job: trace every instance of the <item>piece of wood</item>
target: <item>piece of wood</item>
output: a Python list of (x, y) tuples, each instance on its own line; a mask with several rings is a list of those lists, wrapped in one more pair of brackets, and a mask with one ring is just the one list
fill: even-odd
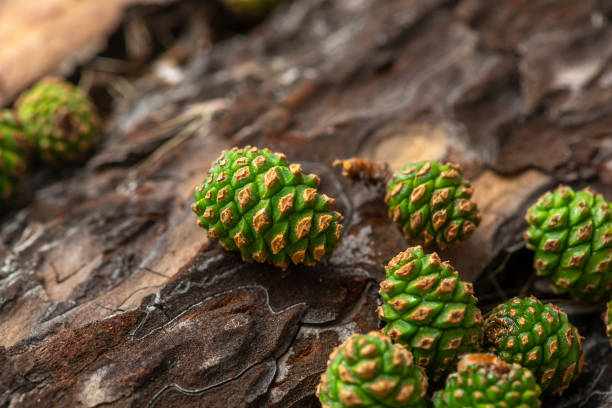
[(5, 0), (0, 5), (0, 46), (0, 107), (7, 104), (23, 89), (41, 77), (53, 73), (69, 73), (79, 64), (89, 59), (105, 46), (107, 36), (118, 26), (126, 6), (141, 4), (165, 3), (170, 0), (107, 0), (101, 1), (91, 0), (87, 1), (77, 0)]
[[(112, 115), (102, 144), (85, 166), (46, 174), (43, 169), (24, 180), (21, 195), (0, 222), (0, 404), (18, 406), (97, 406), (316, 407), (314, 389), (332, 348), (353, 332), (377, 329), (378, 282), (385, 276), (383, 267), (394, 254), (410, 245), (388, 219), (383, 201), (384, 188), (344, 179), (332, 165), (335, 159), (357, 156), (388, 162), (393, 170), (410, 160), (435, 159), (458, 162), (473, 182), (483, 221), (466, 245), (438, 252), (458, 268), (463, 279), (474, 280), (485, 311), (497, 302), (522, 290), (544, 297), (554, 296), (538, 281), (532, 285), (531, 257), (522, 244), (524, 210), (546, 189), (567, 181), (578, 187), (589, 183), (612, 200), (609, 172), (612, 164), (608, 105), (612, 84), (608, 77), (609, 42), (589, 40), (607, 38), (612, 12), (599, 2), (548, 1), (523, 7), (510, 2), (388, 0), (382, 8), (379, 0), (298, 0), (283, 6), (250, 33), (218, 43), (202, 55), (186, 49), (187, 62), (176, 66), (179, 81), (170, 84), (152, 72), (137, 82)], [(192, 193), (221, 149), (237, 144), (253, 144), (279, 151), (321, 177), (321, 189), (334, 198), (345, 219), (345, 235), (334, 255), (314, 268), (290, 266), (285, 272), (267, 265), (247, 264), (206, 237), (191, 211)], [(561, 399), (546, 398), (543, 407), (605, 406), (611, 392), (612, 362), (597, 308), (585, 308), (560, 299), (583, 336), (588, 363), (582, 376)], [(579, 68), (582, 58), (594, 69)], [(561, 61), (575, 61), (572, 71)]]

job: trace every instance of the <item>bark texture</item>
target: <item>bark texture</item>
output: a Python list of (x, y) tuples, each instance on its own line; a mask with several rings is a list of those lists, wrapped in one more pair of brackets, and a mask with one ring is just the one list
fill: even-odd
[[(104, 141), (84, 167), (31, 174), (22, 185), (22, 193), (0, 219), (0, 405), (6, 406), (315, 407), (314, 389), (331, 350), (350, 333), (377, 329), (378, 282), (384, 277), (383, 264), (409, 244), (386, 216), (383, 187), (345, 180), (332, 165), (335, 159), (357, 156), (387, 162), (393, 170), (410, 161), (429, 159), (457, 161), (473, 184), (483, 221), (466, 245), (437, 252), (459, 270), (463, 280), (476, 280), (476, 293), (486, 311), (509, 295), (534, 293), (544, 299), (553, 297), (545, 282), (533, 279), (532, 259), (522, 243), (524, 211), (542, 191), (562, 182), (578, 187), (589, 184), (612, 200), (612, 4), (604, 1), (518, 1), (298, 0), (281, 8), (254, 30), (191, 54), (196, 37), (186, 37), (178, 63), (163, 58), (151, 73), (130, 85), (108, 120)], [(192, 193), (221, 149), (246, 144), (272, 148), (322, 178), (321, 190), (334, 198), (345, 219), (345, 235), (334, 255), (315, 268), (290, 266), (286, 272), (266, 265), (246, 264), (205, 237), (190, 209)], [(584, 337), (587, 360), (585, 372), (561, 399), (547, 398), (544, 407), (605, 407), (611, 402), (612, 357), (597, 308), (559, 300)]]

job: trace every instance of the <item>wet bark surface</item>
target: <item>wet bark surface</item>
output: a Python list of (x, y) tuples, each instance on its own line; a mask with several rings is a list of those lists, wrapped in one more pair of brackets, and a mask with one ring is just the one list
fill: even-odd
[[(95, 79), (114, 84), (115, 105), (109, 110), (103, 142), (82, 167), (35, 171), (24, 182), (20, 194), (0, 217), (0, 403), (5, 406), (189, 406), (317, 407), (314, 389), (331, 349), (351, 333), (377, 329), (378, 282), (384, 277), (384, 263), (409, 244), (387, 218), (383, 187), (345, 180), (332, 165), (335, 158), (358, 156), (388, 162), (392, 169), (423, 158), (458, 162), (473, 182), (483, 221), (467, 244), (437, 252), (459, 270), (463, 279), (476, 281), (476, 293), (485, 312), (508, 296), (533, 294), (561, 305), (584, 337), (587, 363), (582, 377), (560, 398), (546, 398), (544, 407), (604, 407), (611, 404), (612, 357), (598, 306), (582, 305), (552, 294), (545, 281), (534, 279), (531, 254), (522, 245), (523, 213), (540, 193), (562, 182), (577, 187), (590, 185), (612, 200), (612, 73), (609, 62), (612, 58), (612, 3), (601, 1), (520, 1), (516, 2), (442, 1), (364, 0), (300, 0), (280, 8), (254, 29), (204, 47), (205, 20), (192, 22), (173, 50), (161, 56), (152, 70), (127, 84), (90, 66), (84, 68)], [(270, 266), (245, 263), (207, 238), (190, 209), (193, 190), (223, 148), (247, 144), (270, 147), (322, 177), (321, 190), (334, 198), (344, 217), (345, 235), (334, 255), (315, 267), (290, 266), (285, 272)]]

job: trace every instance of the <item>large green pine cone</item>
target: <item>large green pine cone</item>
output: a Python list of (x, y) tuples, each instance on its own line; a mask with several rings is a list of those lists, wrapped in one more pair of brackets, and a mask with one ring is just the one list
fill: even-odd
[(607, 306), (606, 311), (604, 316), (604, 320), (606, 327), (606, 333), (608, 337), (609, 337), (611, 342), (611, 347), (612, 345), (612, 300), (610, 300), (607, 304)]
[(448, 262), (442, 262), (436, 253), (426, 255), (421, 247), (417, 246), (400, 253), (390, 261), (386, 268), (387, 279), (380, 283), (383, 304), (377, 310), (379, 318), (387, 323), (383, 331), (395, 341), (404, 345), (413, 353), (417, 363), (425, 368), (429, 377), (436, 381), (454, 368), (459, 355), (477, 350), (481, 343), (482, 335), (482, 315), (476, 304), (472, 284), (459, 280), (458, 274)]
[(393, 344), (389, 338), (378, 332), (371, 332), (365, 335), (353, 334), (330, 354), (327, 370), (322, 375), (316, 393), (323, 408), (368, 407), (393, 408), (426, 408), (428, 400), (426, 396), (428, 381), (423, 369), (413, 363), (413, 355), (403, 347)]
[(442, 164), (436, 161), (426, 161), (407, 165), (394, 175), (388, 183), (385, 201), (389, 208), (389, 216), (402, 231), (407, 239), (415, 239), (427, 246), (434, 241), (441, 248), (467, 240), (479, 224), (481, 219), (476, 204), (471, 201), (473, 189), (470, 183), (462, 178), (461, 172), (458, 166), (450, 163)]
[(554, 305), (550, 304), (544, 304), (534, 297), (528, 298), (515, 298), (494, 308), (485, 321), (485, 346), (509, 363), (518, 363), (531, 370), (544, 391), (560, 395), (580, 373), (584, 364), (584, 357), (580, 336), (577, 329), (569, 322), (566, 314)]
[(21, 125), (13, 111), (3, 109), (0, 113), (0, 199), (5, 199), (11, 196), (16, 188), (20, 179), (24, 176), (28, 166), (28, 157), (31, 147)]
[(258, 17), (264, 15), (285, 0), (222, 0), (222, 2), (227, 8), (240, 15), (246, 17)]
[(566, 186), (560, 186), (553, 192), (548, 192), (539, 198), (536, 204), (527, 211), (526, 219), (531, 227), (524, 233), (527, 247), (535, 251), (534, 267), (539, 275), (550, 277), (554, 287), (560, 293), (568, 292), (578, 299), (596, 301), (609, 298), (612, 293), (612, 204), (606, 202), (602, 196), (588, 189), (577, 192)]
[(28, 136), (36, 147), (38, 154), (43, 161), (56, 164), (81, 160), (96, 142), (99, 130), (97, 113), (94, 106), (89, 98), (83, 91), (69, 83), (58, 78), (45, 78), (36, 84), (29, 90), (20, 96), (16, 104), (17, 111)]
[(245, 261), (269, 262), (284, 269), (292, 262), (296, 264), (303, 263), (313, 267), (324, 255), (333, 253), (342, 235), (343, 227), (340, 223), (343, 218), (339, 212), (329, 210), (335, 200), (317, 191), (319, 179), (315, 174), (304, 175), (299, 164), (289, 164), (283, 153), (273, 153), (266, 149), (261, 150), (255, 147), (247, 146), (241, 149), (236, 148), (223, 152), (211, 167), (208, 177), (195, 191), (195, 201), (192, 208), (199, 218), (198, 224), (207, 230), (209, 237), (218, 239), (227, 250), (239, 251)]
[(458, 365), (458, 372), (452, 374), (447, 378), (445, 388), (434, 395), (434, 408), (537, 408), (541, 406), (541, 402), (539, 398), (541, 394), (541, 389), (532, 373), (527, 369), (517, 364), (508, 364), (496, 356), (489, 354), (469, 354), (462, 357)]

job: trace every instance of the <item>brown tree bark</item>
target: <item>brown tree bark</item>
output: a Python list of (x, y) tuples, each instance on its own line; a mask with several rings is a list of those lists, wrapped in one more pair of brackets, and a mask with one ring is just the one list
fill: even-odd
[[(171, 80), (157, 69), (135, 82), (110, 117), (102, 144), (84, 167), (51, 172), (39, 171), (26, 179), (16, 203), (0, 217), (0, 399), (3, 406), (317, 407), (314, 389), (332, 348), (352, 332), (376, 329), (377, 284), (384, 276), (383, 264), (409, 244), (386, 217), (382, 187), (345, 180), (332, 165), (335, 159), (357, 156), (388, 163), (393, 171), (411, 160), (436, 159), (458, 162), (472, 181), (483, 221), (466, 245), (439, 251), (441, 259), (450, 260), (464, 279), (476, 281), (476, 293), (486, 311), (506, 296), (532, 293), (544, 298), (554, 297), (544, 283), (533, 279), (530, 255), (522, 245), (523, 212), (541, 192), (562, 182), (577, 186), (591, 185), (612, 200), (612, 88), (611, 5), (595, 1), (521, 1), (297, 0), (276, 10), (267, 20), (247, 34), (223, 41), (174, 65)], [(335, 199), (345, 218), (345, 235), (334, 255), (315, 268), (290, 266), (285, 272), (266, 265), (246, 264), (208, 239), (190, 210), (193, 190), (221, 149), (246, 144), (272, 148), (321, 177), (321, 189)], [(611, 358), (597, 309), (559, 299), (584, 337), (588, 363), (582, 376), (561, 399), (547, 398), (544, 407), (604, 407), (610, 398)]]

